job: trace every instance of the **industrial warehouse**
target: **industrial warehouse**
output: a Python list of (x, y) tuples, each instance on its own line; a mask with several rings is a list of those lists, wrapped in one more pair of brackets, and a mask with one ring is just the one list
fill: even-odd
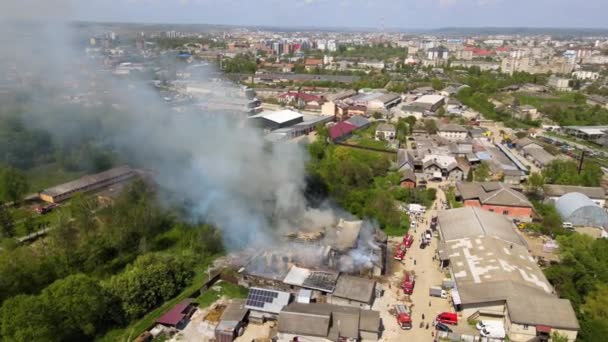
[(121, 166), (97, 174), (84, 176), (79, 179), (50, 188), (43, 190), (39, 195), (40, 199), (46, 202), (53, 203), (58, 203), (66, 200), (72, 197), (78, 193), (90, 192), (91, 191), (100, 190), (115, 184), (123, 182), (130, 179), (136, 175), (136, 172), (128, 166)]
[(568, 300), (559, 298), (530, 253), (524, 239), (519, 235), (511, 221), (503, 215), (492, 213), (473, 206), (441, 212), (438, 217), (439, 232), (441, 237), (438, 254), (442, 267), (448, 269), (455, 284), (452, 294), (453, 304), (465, 320), (492, 320), (502, 322), (506, 333), (511, 341), (529, 341), (535, 339), (543, 340), (549, 338), (553, 332), (557, 332), (572, 341), (576, 340), (579, 326), (573, 307)]

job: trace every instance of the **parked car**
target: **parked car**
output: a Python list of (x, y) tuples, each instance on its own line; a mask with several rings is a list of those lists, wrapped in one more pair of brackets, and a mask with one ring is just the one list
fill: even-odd
[(439, 322), (437, 322), (435, 326), (435, 329), (439, 331), (449, 332), (453, 332), (451, 328), (447, 325), (443, 323)]

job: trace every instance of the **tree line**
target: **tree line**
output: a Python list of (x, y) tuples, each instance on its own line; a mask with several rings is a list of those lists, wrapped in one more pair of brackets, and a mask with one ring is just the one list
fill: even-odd
[(192, 281), (195, 272), (207, 258), (222, 252), (221, 236), (214, 228), (203, 224), (195, 225), (180, 221), (174, 210), (165, 208), (158, 204), (155, 196), (142, 181), (136, 181), (117, 198), (112, 206), (101, 207), (93, 197), (78, 196), (62, 209), (51, 224), (49, 236), (29, 245), (3, 244), (0, 256), (0, 339), (14, 341), (72, 341), (91, 340), (112, 328), (126, 325), (175, 296)]

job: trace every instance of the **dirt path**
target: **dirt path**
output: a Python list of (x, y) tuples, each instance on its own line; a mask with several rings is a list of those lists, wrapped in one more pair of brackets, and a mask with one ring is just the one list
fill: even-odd
[[(387, 277), (392, 287), (385, 286), (386, 291), (384, 296), (376, 300), (374, 310), (380, 311), (385, 328), (381, 341), (433, 341), (433, 321), (438, 313), (446, 311), (453, 311), (447, 299), (429, 297), (429, 287), (439, 285), (445, 277), (438, 266), (438, 262), (433, 260), (438, 244), (438, 237), (433, 237), (430, 246), (420, 250), (420, 235), (424, 230), (429, 229), (431, 218), (437, 215), (437, 210), (429, 208), (417, 228), (409, 232), (415, 237), (411, 248), (407, 251), (406, 259), (401, 263), (395, 260)], [(391, 306), (397, 303), (409, 303), (399, 286), (403, 279), (403, 275), (405, 270), (414, 272), (416, 276), (416, 282), (414, 291), (410, 298), (412, 305), (413, 328), (409, 330), (400, 330), (395, 318), (388, 313)], [(444, 192), (438, 188), (436, 204), (446, 201)], [(395, 245), (401, 242), (401, 238), (392, 238), (389, 243), (391, 249), (390, 256), (394, 251)], [(429, 186), (437, 188), (439, 184), (433, 184)], [(429, 330), (425, 329), (428, 322)], [(421, 322), (425, 326), (420, 328)], [(424, 313), (425, 320), (421, 319)]]

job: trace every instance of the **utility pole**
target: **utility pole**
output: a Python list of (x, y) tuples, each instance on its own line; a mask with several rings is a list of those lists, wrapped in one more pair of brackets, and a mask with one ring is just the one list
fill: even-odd
[(582, 150), (579, 163), (578, 170), (578, 174), (580, 174), (582, 170), (586, 151), (584, 150)]

